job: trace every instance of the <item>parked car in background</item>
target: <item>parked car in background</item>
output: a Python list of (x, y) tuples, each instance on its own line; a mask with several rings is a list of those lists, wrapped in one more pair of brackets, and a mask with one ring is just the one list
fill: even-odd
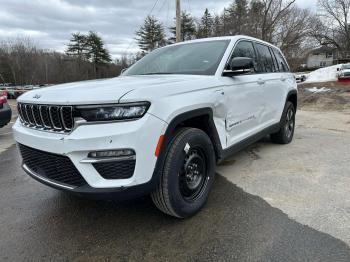
[(338, 73), (338, 79), (350, 79), (350, 64), (343, 64), (337, 69)]
[(11, 108), (10, 107), (7, 101), (7, 95), (6, 91), (0, 91), (0, 128), (6, 125), (10, 122), (12, 114)]
[(296, 82), (299, 83), (306, 81), (307, 78), (305, 74), (301, 73), (296, 73), (295, 76)]
[(0, 92), (3, 91), (7, 93), (7, 98), (10, 99), (14, 99), (15, 97), (15, 89), (12, 87), (4, 86), (0, 86)]

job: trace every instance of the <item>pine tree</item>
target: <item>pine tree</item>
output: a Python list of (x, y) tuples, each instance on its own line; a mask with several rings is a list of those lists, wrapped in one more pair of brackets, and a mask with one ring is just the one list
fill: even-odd
[(224, 35), (223, 30), (224, 32), (223, 27), (223, 25), (221, 17), (219, 15), (215, 15), (213, 25), (213, 36), (218, 37), (218, 36), (222, 36)]
[(201, 21), (199, 25), (198, 36), (200, 38), (206, 38), (212, 36), (213, 30), (213, 26), (214, 22), (212, 16), (208, 10), (209, 9), (206, 9), (203, 16), (202, 15)]
[[(185, 12), (182, 12), (181, 17), (181, 33), (182, 41), (186, 41), (195, 39), (196, 37), (196, 27), (194, 21), (194, 20), (190, 14)], [(171, 43), (175, 43), (176, 41), (176, 26), (172, 27), (171, 26), (170, 30), (173, 36), (170, 39), (169, 37), (169, 42)]]
[(242, 34), (246, 33), (247, 20), (248, 10), (248, 5), (247, 0), (236, 0), (236, 5), (235, 12), (236, 22), (237, 32), (238, 34)]
[(261, 37), (262, 21), (264, 8), (264, 4), (261, 1), (257, 0), (253, 0), (250, 4), (250, 8), (247, 16), (251, 18), (248, 21), (248, 25), (250, 29), (250, 35), (254, 37)]
[(103, 40), (94, 32), (90, 31), (88, 36), (87, 37), (87, 45), (89, 57), (90, 61), (94, 63), (95, 64), (106, 64), (112, 62), (111, 57), (108, 51), (104, 46)]
[(229, 8), (227, 10), (229, 17), (229, 34), (232, 35), (241, 34), (246, 32), (247, 25), (248, 9), (248, 4), (247, 0), (234, 0), (231, 4)]
[(77, 33), (73, 33), (69, 43), (67, 46), (66, 54), (70, 56), (73, 56), (77, 57), (82, 60), (88, 59), (88, 53), (87, 40), (87, 36), (79, 32)]
[(141, 49), (146, 52), (148, 52), (152, 51), (157, 48), (164, 46), (166, 44), (165, 37), (164, 28), (162, 24), (153, 16), (147, 16), (144, 22), (144, 23), (136, 33), (138, 44)]
[(228, 11), (225, 7), (224, 9), (221, 17), (223, 33), (224, 37), (225, 36), (229, 34), (229, 29), (228, 31), (229, 25), (230, 20)]

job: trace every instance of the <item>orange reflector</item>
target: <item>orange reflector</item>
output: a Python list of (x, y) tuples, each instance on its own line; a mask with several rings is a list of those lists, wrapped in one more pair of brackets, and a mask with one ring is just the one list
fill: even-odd
[(155, 156), (158, 157), (160, 152), (161, 147), (164, 139), (164, 135), (161, 135), (159, 138), (155, 152)]

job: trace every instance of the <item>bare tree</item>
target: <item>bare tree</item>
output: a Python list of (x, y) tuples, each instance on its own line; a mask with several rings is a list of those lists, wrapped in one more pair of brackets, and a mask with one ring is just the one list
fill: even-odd
[(314, 32), (314, 36), (321, 42), (328, 44), (332, 44), (340, 49), (350, 50), (350, 26), (349, 22), (350, 16), (350, 0), (319, 0), (319, 4), (321, 11), (319, 15), (320, 18), (317, 30)]
[(263, 16), (261, 30), (261, 39), (267, 41), (272, 41), (273, 37), (273, 35), (276, 26), (282, 17), (286, 15), (290, 10), (291, 6), (295, 3), (296, 0), (291, 0), (287, 1), (281, 0), (264, 0), (262, 1), (264, 6), (263, 11)]

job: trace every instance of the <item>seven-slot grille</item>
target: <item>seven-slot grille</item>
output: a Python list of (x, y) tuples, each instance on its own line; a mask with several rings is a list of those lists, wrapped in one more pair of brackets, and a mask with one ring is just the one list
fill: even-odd
[(40, 129), (58, 132), (70, 132), (74, 127), (73, 110), (73, 106), (44, 105), (30, 104), (22, 103), (18, 103), (18, 110), (22, 123), (30, 127)]

